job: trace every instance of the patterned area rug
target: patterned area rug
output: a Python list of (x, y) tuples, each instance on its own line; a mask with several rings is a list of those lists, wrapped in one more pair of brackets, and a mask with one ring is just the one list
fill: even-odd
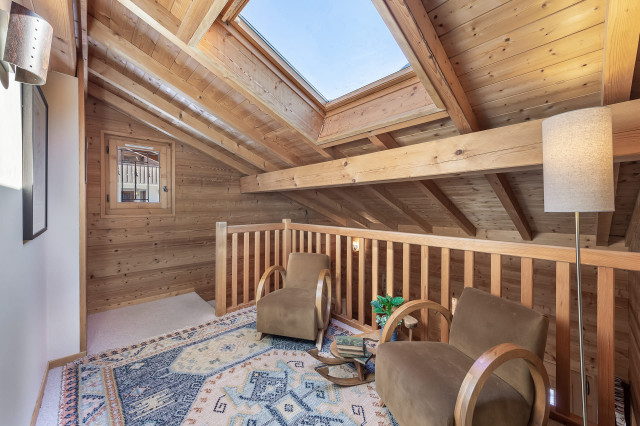
[[(387, 409), (380, 406), (374, 383), (352, 387), (339, 387), (328, 382), (313, 370), (320, 364), (305, 352), (315, 346), (312, 342), (266, 335), (260, 342), (255, 340), (256, 308), (247, 308), (203, 325), (176, 332), (125, 348), (83, 358), (64, 367), (62, 396), (58, 422), (62, 425), (132, 425), (149, 426), (172, 425), (326, 425), (396, 425)], [(336, 335), (351, 334), (345, 329), (332, 322), (324, 342), (323, 351), (328, 353), (329, 345)], [(338, 366), (331, 369), (333, 375), (353, 376), (356, 370), (348, 366)]]

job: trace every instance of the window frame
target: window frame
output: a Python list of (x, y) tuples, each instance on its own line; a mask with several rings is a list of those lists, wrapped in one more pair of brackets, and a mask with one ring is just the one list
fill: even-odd
[[(137, 138), (127, 134), (113, 132), (101, 131), (101, 217), (151, 216), (175, 216), (175, 142), (171, 140), (151, 138)], [(160, 174), (160, 183), (159, 202), (126, 202), (118, 201), (117, 191), (118, 179), (118, 148), (128, 144), (151, 147), (155, 151), (159, 152)], [(162, 188), (166, 186), (166, 193)]]

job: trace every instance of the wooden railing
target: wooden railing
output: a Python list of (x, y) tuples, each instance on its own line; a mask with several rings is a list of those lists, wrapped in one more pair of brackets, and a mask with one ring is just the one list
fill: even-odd
[[(255, 289), (262, 273), (268, 266), (275, 264), (285, 265), (290, 252), (320, 252), (328, 254), (332, 260), (334, 316), (348, 324), (363, 329), (377, 328), (366, 294), (394, 294), (396, 265), (402, 265), (401, 289), (397, 292), (408, 300), (412, 295), (425, 299), (429, 298), (430, 256), (440, 255), (440, 303), (447, 308), (452, 309), (451, 251), (463, 251), (463, 287), (474, 287), (475, 254), (482, 253), (490, 257), (490, 293), (503, 297), (502, 259), (506, 257), (520, 258), (520, 301), (524, 306), (534, 307), (534, 261), (549, 261), (555, 263), (555, 321), (556, 325), (555, 358), (556, 399), (554, 412), (557, 418), (571, 422), (579, 419), (571, 413), (571, 304), (571, 263), (575, 263), (575, 248), (472, 239), (315, 225), (297, 224), (286, 219), (281, 223), (273, 224), (229, 226), (223, 222), (217, 223), (216, 246), (216, 315), (251, 305), (255, 299)], [(615, 270), (640, 271), (640, 254), (628, 252), (582, 249), (581, 254), (582, 265), (597, 267), (596, 354), (597, 370), (597, 419), (599, 425), (614, 425), (615, 305)], [(419, 246), (419, 290), (411, 280), (411, 247)], [(441, 341), (448, 341), (448, 327), (440, 327)], [(420, 319), (424, 329), (428, 328), (428, 314), (422, 313)], [(395, 262), (396, 248), (402, 247), (402, 262)], [(386, 257), (386, 274), (380, 270), (380, 257)], [(271, 291), (281, 286), (276, 273)], [(359, 251), (352, 250), (354, 239), (358, 239)], [(386, 287), (381, 289), (380, 276), (386, 277)], [(380, 251), (381, 241), (386, 247), (386, 254)], [(357, 257), (357, 268), (354, 267), (354, 253)], [(239, 264), (243, 281), (239, 281)], [(372, 272), (367, 282), (367, 269)], [(230, 263), (231, 274), (226, 273)], [(370, 246), (370, 257), (366, 252)], [(358, 274), (354, 279), (354, 268)]]

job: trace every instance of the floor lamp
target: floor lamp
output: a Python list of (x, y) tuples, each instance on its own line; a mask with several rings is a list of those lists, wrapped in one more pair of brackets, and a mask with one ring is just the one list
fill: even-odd
[(580, 366), (582, 397), (582, 409), (583, 425), (587, 426), (586, 388), (584, 357), (581, 276), (580, 261), (580, 212), (597, 212), (614, 211), (615, 206), (614, 195), (611, 110), (607, 107), (598, 107), (578, 110), (560, 114), (544, 120), (542, 124), (543, 137), (544, 212), (573, 212), (575, 216), (575, 227), (579, 338)]

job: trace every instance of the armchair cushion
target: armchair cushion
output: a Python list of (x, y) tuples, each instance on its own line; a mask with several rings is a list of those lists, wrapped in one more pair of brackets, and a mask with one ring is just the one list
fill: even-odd
[[(438, 342), (394, 342), (381, 344), (378, 348), (376, 362), (376, 388), (381, 398), (391, 411), (400, 425), (413, 425), (454, 426), (454, 408), (461, 385), (474, 360), (453, 346)], [(530, 405), (517, 391), (495, 374), (488, 381), (480, 394), (474, 413), (473, 426), (493, 426), (498, 425), (527, 426), (530, 415)]]
[[(315, 301), (316, 293), (315, 289), (291, 288), (287, 287), (268, 294), (261, 298), (257, 303), (257, 331), (262, 333), (285, 336), (310, 340), (315, 340), (318, 329)], [(323, 306), (326, 306), (326, 297), (323, 297)]]
[[(472, 288), (465, 288), (458, 302), (451, 326), (449, 343), (467, 356), (474, 360), (481, 356), (485, 351), (501, 343), (514, 343), (527, 349), (537, 355), (540, 359), (544, 359), (544, 355), (548, 325), (548, 319), (543, 315), (520, 304), (497, 297), (483, 291)], [(534, 396), (534, 388), (528, 367), (524, 360), (513, 360), (499, 368), (494, 373), (518, 391), (531, 406)]]
[(330, 257), (324, 254), (314, 253), (291, 253), (289, 257), (286, 273), (286, 288), (299, 288), (315, 290), (317, 286), (319, 273), (324, 269), (330, 269)]

